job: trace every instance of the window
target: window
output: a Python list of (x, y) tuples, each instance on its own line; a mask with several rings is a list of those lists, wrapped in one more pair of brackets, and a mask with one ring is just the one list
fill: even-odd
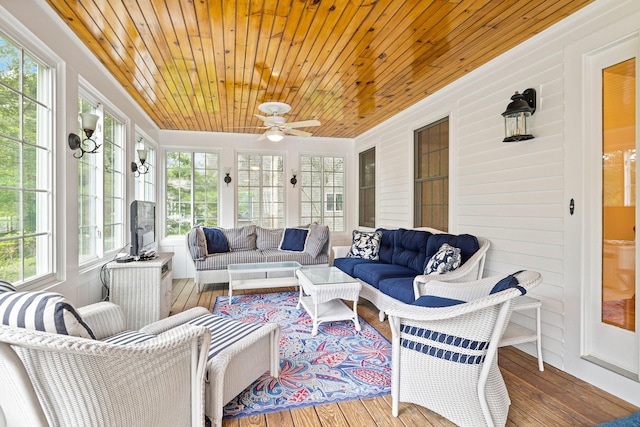
[(0, 278), (18, 284), (53, 273), (53, 230), (52, 145), (53, 141), (52, 126), (52, 70), (32, 54), (8, 39), (4, 34), (0, 33)]
[(203, 224), (207, 226), (218, 226), (218, 201), (219, 164), (218, 153), (180, 152), (167, 152), (166, 165), (166, 236), (185, 235), (194, 224)]
[(137, 150), (142, 149), (147, 150), (147, 158), (144, 165), (148, 168), (146, 174), (142, 174), (136, 177), (134, 182), (135, 188), (135, 200), (151, 201), (151, 202), (155, 201), (155, 180), (156, 150), (148, 144), (146, 142), (142, 137), (138, 136), (137, 135), (135, 148), (136, 152), (135, 156), (135, 160), (139, 168), (140, 162), (137, 156)]
[(327, 225), (331, 231), (345, 231), (343, 205), (344, 183), (344, 158), (339, 157), (301, 156), (301, 223), (308, 223), (316, 222)]
[(237, 187), (238, 197), (237, 226), (253, 224), (268, 228), (283, 228), (285, 223), (284, 212), (284, 173), (283, 169), (284, 161), (283, 156), (252, 154), (240, 154), (237, 159), (238, 181)]
[(447, 118), (415, 131), (414, 136), (415, 158), (414, 199), (414, 227), (430, 227), (445, 231), (448, 231), (448, 195), (449, 191), (448, 184), (449, 146), (449, 122)]
[(375, 147), (359, 154), (359, 226), (375, 228)]
[[(125, 220), (124, 199), (124, 177), (123, 173), (125, 130), (124, 122), (116, 119), (103, 105), (91, 102), (89, 95), (81, 92), (78, 102), (79, 111), (93, 113), (102, 118), (93, 136), (100, 147), (97, 153), (84, 155), (78, 161), (79, 187), (78, 191), (79, 249), (79, 260), (81, 264), (102, 258), (107, 254), (118, 250), (124, 247), (124, 224)], [(78, 126), (78, 135), (84, 136), (79, 119)]]

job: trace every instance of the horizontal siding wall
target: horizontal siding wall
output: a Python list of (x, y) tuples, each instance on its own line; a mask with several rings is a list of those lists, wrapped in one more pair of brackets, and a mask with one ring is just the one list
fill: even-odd
[[(625, 15), (626, 11), (639, 9), (638, 3), (600, 0), (394, 117), (356, 139), (356, 152), (372, 146), (376, 147), (377, 226), (411, 227), (413, 223), (413, 131), (445, 117), (450, 116), (450, 207), (449, 230), (456, 233), (470, 233), (488, 238), (492, 245), (487, 257), (485, 275), (504, 274), (523, 269), (539, 271), (545, 279), (531, 294), (543, 301), (542, 317), (543, 351), (546, 362), (563, 369), (566, 358), (566, 296), (564, 219), (568, 209), (565, 191), (564, 127), (565, 79), (564, 59), (566, 46), (587, 35), (597, 25), (603, 25)], [(501, 115), (515, 91), (521, 92), (530, 87), (536, 88), (539, 103), (532, 120), (535, 139), (518, 143), (503, 143), (504, 123)], [(534, 327), (533, 313), (514, 313), (513, 320), (527, 327)], [(520, 347), (531, 354), (535, 354), (534, 346), (527, 344)]]

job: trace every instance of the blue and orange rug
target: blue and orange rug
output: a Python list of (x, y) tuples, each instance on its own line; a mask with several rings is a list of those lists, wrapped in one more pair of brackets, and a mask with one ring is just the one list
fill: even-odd
[(272, 378), (266, 373), (224, 407), (224, 418), (234, 418), (296, 408), (385, 395), (390, 393), (391, 370), (390, 366), (391, 344), (377, 330), (360, 318), (361, 331), (357, 333), (351, 321), (321, 323), (317, 337), (311, 337), (312, 321), (304, 309), (297, 309), (298, 293), (294, 292), (251, 294), (233, 296), (231, 304), (227, 296), (217, 297), (213, 310), (214, 314), (227, 316), (243, 322), (277, 322), (282, 326), (280, 343), (281, 365), (279, 378)]

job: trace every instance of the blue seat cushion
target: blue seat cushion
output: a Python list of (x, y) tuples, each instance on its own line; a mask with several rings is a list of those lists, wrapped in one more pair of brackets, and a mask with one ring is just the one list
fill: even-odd
[(392, 263), (393, 253), (394, 252), (395, 236), (397, 230), (390, 230), (379, 228), (375, 231), (380, 231), (382, 234), (379, 251), (379, 260), (390, 264)]
[(479, 250), (479, 242), (475, 236), (467, 234), (454, 235), (443, 233), (441, 234), (434, 234), (430, 236), (427, 244), (426, 257), (427, 262), (440, 249), (442, 245), (446, 243), (453, 247), (461, 249), (462, 265), (474, 254)]
[(379, 290), (385, 294), (394, 298), (404, 303), (409, 304), (413, 303), (415, 299), (413, 286), (414, 276), (409, 277), (402, 277), (382, 279), (379, 283)]
[[(393, 264), (407, 267), (414, 270), (415, 274), (423, 274), (424, 269), (427, 257), (427, 242), (431, 240), (433, 234), (429, 232), (420, 230), (414, 230), (398, 229), (395, 234), (394, 243)], [(439, 245), (434, 254), (440, 247)]]
[(356, 266), (362, 264), (371, 264), (380, 263), (380, 261), (371, 260), (359, 258), (350, 258), (345, 257), (339, 258), (334, 259), (334, 266), (338, 268), (345, 273), (353, 277), (353, 271)]
[(423, 295), (413, 302), (412, 305), (435, 308), (438, 307), (447, 307), (451, 306), (465, 303), (465, 301), (443, 297), (427, 295)]
[(362, 280), (378, 289), (380, 280), (390, 278), (409, 277), (414, 278), (417, 274), (413, 269), (399, 265), (382, 263), (375, 264), (364, 264), (356, 265), (351, 276), (355, 277)]

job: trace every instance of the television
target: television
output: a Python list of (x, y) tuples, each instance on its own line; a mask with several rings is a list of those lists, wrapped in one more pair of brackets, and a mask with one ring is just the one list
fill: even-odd
[(151, 202), (135, 200), (131, 204), (130, 208), (131, 228), (131, 256), (144, 258), (148, 254), (156, 251), (156, 212), (155, 203)]

